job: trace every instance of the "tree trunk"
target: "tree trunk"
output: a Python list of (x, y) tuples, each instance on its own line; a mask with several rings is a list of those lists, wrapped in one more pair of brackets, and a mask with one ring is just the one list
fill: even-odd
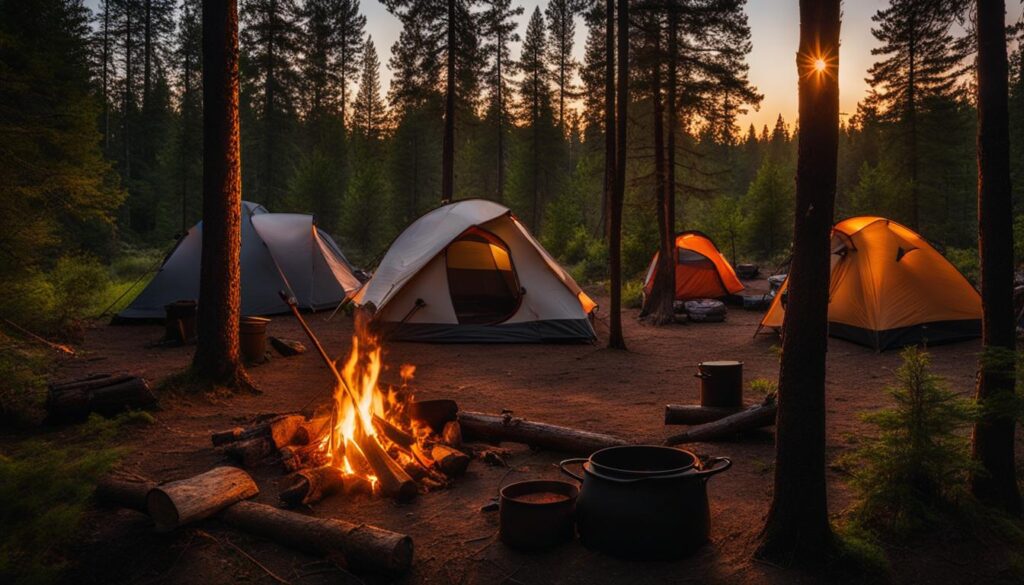
[(150, 101), (152, 66), (152, 0), (144, 0), (144, 57), (142, 110), (147, 113), (151, 105)]
[(609, 257), (610, 279), (610, 315), (608, 348), (627, 349), (622, 333), (621, 312), (621, 293), (622, 285), (621, 262), (621, 245), (622, 211), (625, 187), (629, 86), (629, 0), (618, 0), (618, 27), (617, 34), (618, 44), (617, 67), (618, 71), (616, 107), (617, 111), (615, 164), (614, 169), (614, 189), (609, 199)]
[(204, 105), (203, 158), (203, 237), (198, 314), (198, 338), (191, 368), (201, 381), (234, 388), (250, 386), (241, 364), (239, 347), (241, 215), (241, 187), (239, 129), (238, 19), (236, 0), (216, 1), (208, 0), (203, 4), (203, 101)]
[(654, 325), (674, 323), (675, 267), (674, 234), (670, 232), (668, 213), (665, 149), (664, 140), (664, 110), (662, 98), (661, 65), (662, 58), (660, 18), (656, 15), (651, 24), (655, 29), (652, 33), (651, 45), (654, 62), (650, 72), (652, 100), (656, 214), (658, 221), (660, 243), (656, 269), (650, 295), (646, 296), (640, 317), (647, 317), (649, 322)]
[(448, 10), (447, 33), (447, 54), (445, 108), (442, 162), (442, 203), (450, 203), (453, 199), (454, 163), (454, 127), (455, 105), (455, 65), (456, 61), (455, 32), (456, 0), (447, 0)]
[(1021, 513), (1021, 498), (1016, 479), (1014, 447), (1015, 423), (1011, 408), (1015, 398), (1015, 359), (1016, 339), (1013, 297), (1014, 257), (1013, 217), (1009, 158), (1008, 67), (1004, 21), (1005, 0), (977, 0), (977, 60), (978, 124), (977, 153), (979, 174), (978, 183), (979, 246), (981, 261), (981, 288), (983, 311), (983, 345), (985, 350), (977, 381), (976, 398), (983, 410), (983, 418), (974, 425), (972, 454), (983, 468), (971, 475), (971, 490), (981, 500), (1018, 518)]
[(504, 41), (499, 30), (497, 38), (496, 60), (497, 82), (496, 86), (497, 112), (497, 176), (496, 199), (499, 203), (504, 201), (504, 128), (503, 124), (504, 120), (504, 102), (502, 68), (502, 53), (504, 46)]
[(132, 94), (133, 76), (132, 55), (133, 51), (132, 24), (132, 3), (128, 2), (125, 7), (126, 20), (125, 25), (125, 77), (124, 100), (124, 111), (122, 115), (122, 131), (123, 163), (124, 173), (122, 183), (129, 183), (131, 176), (131, 158), (130, 143), (131, 123), (133, 104)]
[(670, 0), (669, 11), (668, 54), (667, 91), (666, 90), (667, 105), (666, 179), (665, 189), (667, 233), (671, 236), (671, 244), (669, 248), (674, 257), (674, 243), (676, 232), (675, 222), (676, 218), (676, 133), (678, 125), (676, 89), (678, 82), (677, 76), (678, 64), (678, 12), (677, 0)]
[[(825, 392), (828, 296), (830, 272), (830, 239), (836, 186), (839, 127), (838, 55), (840, 26), (840, 0), (800, 0), (801, 29), (800, 48), (797, 58), (799, 77), (799, 130), (794, 242), (780, 371), (776, 442), (776, 459), (773, 498), (757, 555), (781, 563), (818, 563), (829, 553), (834, 543), (828, 518), (825, 466)], [(825, 59), (829, 66), (823, 73), (813, 70), (817, 58)]]
[(101, 77), (102, 93), (103, 141), (103, 154), (109, 156), (110, 134), (109, 99), (108, 97), (109, 87), (110, 54), (109, 39), (109, 27), (110, 15), (109, 0), (104, 0), (102, 7), (103, 13), (102, 38), (102, 70)]
[(608, 217), (611, 205), (611, 194), (614, 189), (616, 156), (615, 105), (615, 0), (606, 0), (605, 19), (605, 92), (604, 122), (605, 138), (605, 174), (602, 192), (602, 199), (600, 223), (601, 236), (607, 241), (611, 238), (608, 223)]

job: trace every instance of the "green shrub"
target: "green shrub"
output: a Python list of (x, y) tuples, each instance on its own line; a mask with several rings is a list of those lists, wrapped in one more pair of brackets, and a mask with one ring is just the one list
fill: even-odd
[(123, 428), (143, 422), (137, 414), (129, 413), (110, 420), (95, 416), (68, 436), (62, 437), (60, 441), (28, 441), (0, 454), (0, 538), (0, 582), (42, 584), (52, 583), (59, 579), (65, 567), (64, 550), (76, 539), (79, 526), (98, 479), (112, 468), (122, 454), (121, 450), (110, 448), (109, 444)]
[(622, 291), (622, 303), (626, 308), (637, 309), (642, 308), (643, 298), (643, 282), (640, 280), (630, 280), (625, 282)]
[(591, 239), (587, 242), (583, 257), (573, 268), (572, 273), (574, 279), (581, 283), (592, 283), (607, 279), (608, 265), (607, 249), (603, 241), (595, 239)]
[(902, 353), (903, 363), (896, 373), (897, 384), (887, 390), (895, 402), (895, 407), (863, 415), (863, 419), (878, 430), (877, 434), (864, 440), (859, 448), (842, 462), (852, 471), (854, 487), (860, 496), (853, 513), (859, 522), (898, 535), (905, 535), (924, 528), (938, 520), (941, 512), (958, 499), (968, 473), (973, 467), (964, 430), (976, 419), (977, 411), (973, 403), (947, 388), (942, 379), (929, 372), (930, 356), (917, 348), (908, 348)]
[(752, 394), (760, 398), (765, 398), (773, 395), (777, 395), (778, 389), (778, 381), (765, 378), (755, 378), (749, 382), (749, 389)]
[(97, 259), (85, 256), (60, 257), (51, 273), (57, 314), (63, 323), (69, 320), (92, 317), (104, 308), (100, 305), (107, 296), (111, 284), (109, 272)]
[(969, 248), (950, 248), (946, 250), (946, 258), (973, 284), (977, 284), (980, 274), (979, 256), (977, 250)]
[(44, 375), (50, 364), (46, 354), (23, 346), (0, 332), (0, 380), (4, 380), (0, 385), (0, 424), (9, 425), (26, 425), (35, 424), (42, 420), (45, 395), (45, 386)]

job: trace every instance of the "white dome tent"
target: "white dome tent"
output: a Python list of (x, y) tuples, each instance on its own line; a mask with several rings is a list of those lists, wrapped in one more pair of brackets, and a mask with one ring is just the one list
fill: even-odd
[(418, 218), (394, 241), (369, 282), (355, 296), (354, 303), (373, 312), (373, 320), (391, 340), (467, 343), (590, 341), (596, 337), (589, 318), (597, 305), (512, 214), (508, 208), (487, 200), (469, 199), (442, 206)]
[[(301, 308), (313, 310), (332, 308), (354, 294), (361, 284), (354, 270), (331, 237), (317, 228), (312, 215), (287, 213), (269, 213), (262, 205), (243, 201), (241, 233), (241, 312), (245, 315), (265, 315), (288, 312), (289, 308), (278, 295), (279, 290), (290, 290)], [(181, 300), (198, 300), (202, 241), (202, 221), (189, 230), (165, 259), (154, 278), (129, 306), (117, 315), (117, 320), (160, 319), (165, 316), (165, 305)]]

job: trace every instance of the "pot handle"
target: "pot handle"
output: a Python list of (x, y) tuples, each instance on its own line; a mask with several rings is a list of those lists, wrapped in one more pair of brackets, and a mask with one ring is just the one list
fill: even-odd
[[(723, 472), (729, 469), (732, 465), (731, 459), (724, 457), (709, 457), (705, 464), (705, 468), (695, 473), (696, 476), (704, 478), (705, 480), (716, 474)], [(716, 467), (718, 464), (724, 462), (724, 466)]]
[(582, 484), (583, 482), (583, 478), (565, 468), (569, 465), (580, 463), (580, 464), (589, 460), (586, 458), (573, 458), (571, 459), (563, 460), (558, 464), (561, 471), (565, 474), (577, 480)]
[(695, 379), (696, 378), (705, 379), (709, 379), (713, 376), (711, 374), (706, 372), (700, 371), (694, 374)]

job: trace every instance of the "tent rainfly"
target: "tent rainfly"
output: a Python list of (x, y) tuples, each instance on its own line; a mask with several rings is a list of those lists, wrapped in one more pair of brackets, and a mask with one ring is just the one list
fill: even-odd
[[(290, 290), (301, 308), (316, 310), (335, 306), (356, 292), (361, 284), (353, 269), (332, 238), (317, 228), (311, 214), (269, 213), (262, 205), (243, 201), (241, 235), (241, 310), (243, 315), (267, 315), (287, 312), (289, 308), (278, 295), (279, 290)], [(118, 314), (117, 320), (160, 319), (165, 316), (165, 306), (178, 300), (198, 300), (202, 242), (202, 221), (189, 230), (165, 259), (156, 275), (128, 307)]]
[(572, 278), (542, 247), (507, 207), (486, 200), (470, 199), (444, 205), (418, 218), (393, 243), (373, 275), (353, 301), (374, 314), (373, 322), (392, 340), (463, 343), (468, 342), (535, 342), (590, 341), (596, 337), (589, 317), (597, 307)]
[[(965, 277), (923, 237), (908, 228), (890, 220), (878, 217), (863, 216), (843, 220), (833, 228), (831, 243), (831, 274), (828, 318), (830, 335), (881, 350), (925, 342), (933, 344), (980, 337), (982, 312), (980, 295)], [(776, 295), (757, 331), (765, 327), (782, 330), (788, 280)]]
[[(718, 298), (738, 293), (744, 289), (732, 267), (708, 236), (698, 231), (691, 230), (680, 233), (675, 240), (676, 259), (675, 266), (675, 299), (681, 301), (705, 298)], [(656, 252), (646, 273), (644, 281), (644, 295), (651, 295), (660, 252)]]

